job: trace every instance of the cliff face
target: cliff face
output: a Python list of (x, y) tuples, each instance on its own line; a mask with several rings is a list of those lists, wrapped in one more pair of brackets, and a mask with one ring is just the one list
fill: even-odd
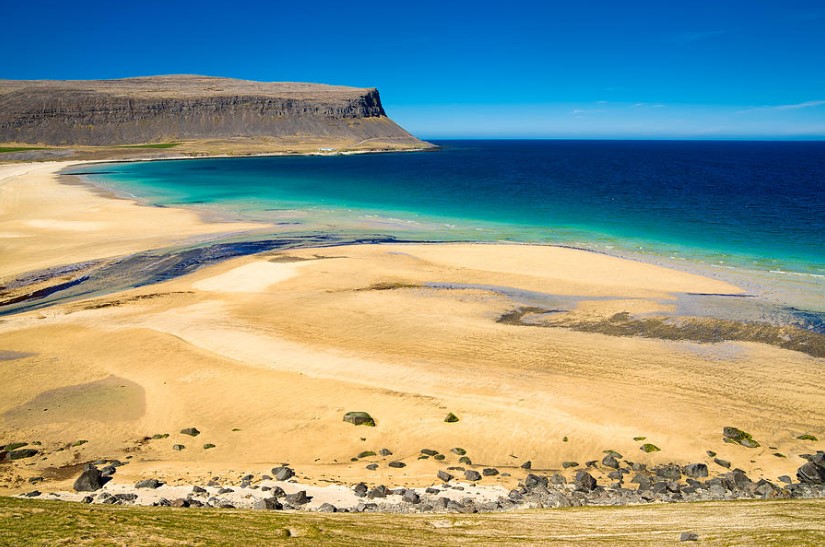
[(32, 143), (50, 145), (121, 145), (194, 139), (224, 139), (238, 137), (324, 137), (360, 140), (372, 139), (409, 141), (422, 144), (386, 116), (377, 90), (316, 84), (273, 82), (269, 83), (196, 76), (163, 76), (99, 81), (24, 81), (0, 80), (0, 142)]

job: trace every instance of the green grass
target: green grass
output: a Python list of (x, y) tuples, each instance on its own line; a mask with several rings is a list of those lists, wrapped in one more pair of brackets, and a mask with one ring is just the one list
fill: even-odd
[(262, 511), (92, 505), (65, 502), (0, 498), (0, 544), (7, 545), (281, 545), (546, 545), (652, 545), (677, 544), (681, 533), (687, 531), (698, 534), (702, 544), (741, 545), (822, 545), (825, 541), (825, 500), (717, 502), (615, 507), (587, 507), (470, 515), (448, 514), (338, 514), (266, 512)]
[(42, 150), (49, 149), (46, 147), (0, 147), (0, 153), (8, 153), (25, 151), (36, 150)]
[(173, 142), (175, 143), (156, 143), (133, 145), (121, 145), (115, 147), (117, 148), (127, 148), (150, 149), (166, 149), (174, 147), (179, 145), (182, 143)]

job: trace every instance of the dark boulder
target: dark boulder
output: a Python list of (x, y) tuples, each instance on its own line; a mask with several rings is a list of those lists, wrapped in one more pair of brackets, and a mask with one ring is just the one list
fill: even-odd
[(437, 474), (438, 479), (446, 483), (450, 481), (455, 477), (451, 474), (446, 472), (447, 471), (440, 470)]
[(413, 489), (408, 489), (402, 497), (402, 501), (413, 504), (420, 504), (420, 497)]
[(498, 469), (494, 468), (487, 468), (483, 469), (482, 474), (485, 476), (494, 476), (499, 474), (499, 473)]
[(602, 460), (602, 465), (615, 469), (618, 469), (619, 463), (617, 459), (611, 454), (607, 454)]
[(293, 494), (286, 495), (284, 498), (287, 503), (294, 506), (307, 504), (311, 499), (311, 497), (307, 496), (306, 491), (302, 490)]
[(566, 461), (562, 463), (562, 467), (566, 469), (568, 468), (577, 467), (579, 466), (579, 463), (574, 461)]
[(75, 491), (82, 492), (93, 492), (103, 487), (110, 478), (104, 477), (100, 471), (94, 467), (90, 467), (92, 468), (84, 470), (74, 483), (73, 488)]
[(471, 481), (476, 481), (481, 480), (482, 476), (477, 472), (473, 470), (467, 470), (464, 474), (466, 480)]
[(368, 413), (364, 412), (357, 411), (355, 412), (349, 412), (344, 415), (343, 420), (348, 423), (358, 426), (364, 425), (362, 426), (374, 427), (376, 424), (374, 420)]
[(730, 468), (731, 466), (731, 462), (729, 461), (718, 458), (714, 458), (714, 462), (718, 465), (725, 468)]
[(825, 484), (825, 468), (811, 461), (809, 461), (797, 469), (797, 479), (801, 482), (811, 484)]
[(280, 466), (272, 469), (271, 471), (277, 481), (285, 481), (293, 477), (295, 474), (294, 470), (289, 467), (284, 466)]
[(282, 510), (283, 506), (276, 498), (272, 497), (258, 500), (253, 503), (252, 508), (256, 510)]
[(389, 467), (394, 468), (401, 468), (406, 467), (406, 464), (402, 462), (398, 461), (392, 461), (387, 464)]
[(333, 513), (337, 512), (337, 508), (333, 505), (329, 503), (324, 503), (318, 508), (318, 512), (324, 512)]
[(29, 458), (38, 455), (39, 451), (35, 449), (25, 448), (23, 449), (14, 450), (6, 452), (5, 458), (10, 461)]
[(597, 486), (597, 482), (595, 478), (586, 471), (581, 471), (576, 474), (574, 482), (576, 490), (588, 492), (594, 490)]
[(548, 480), (547, 477), (541, 476), (536, 475), (531, 473), (532, 474), (528, 474), (524, 481), (525, 488), (532, 489), (541, 486), (546, 488), (548, 484)]
[(193, 437), (197, 436), (201, 433), (197, 428), (191, 427), (190, 428), (186, 428), (181, 430), (180, 433), (186, 435), (192, 436)]
[(146, 480), (140, 481), (135, 484), (135, 488), (143, 488), (156, 489), (163, 485), (164, 483), (156, 479), (148, 479)]
[(521, 466), (522, 469), (529, 470), (532, 468), (532, 462), (530, 461), (525, 461)]

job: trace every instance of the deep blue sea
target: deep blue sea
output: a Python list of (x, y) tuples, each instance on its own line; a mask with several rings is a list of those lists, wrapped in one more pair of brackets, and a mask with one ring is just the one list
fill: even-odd
[(78, 167), (97, 184), (156, 205), (194, 207), (222, 215), (266, 221), (294, 230), (341, 230), (398, 236), (407, 239), (514, 241), (566, 244), (621, 253), (628, 252), (727, 267), (825, 276), (825, 142), (760, 142), (503, 140), (499, 141), (440, 141), (438, 151), (334, 156), (233, 158), (114, 164)]

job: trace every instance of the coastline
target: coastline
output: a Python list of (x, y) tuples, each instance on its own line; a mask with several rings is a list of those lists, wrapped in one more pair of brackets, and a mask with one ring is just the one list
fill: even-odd
[[(219, 262), (186, 276), (4, 318), (0, 331), (9, 381), (0, 415), (2, 443), (36, 440), (44, 460), (35, 466), (15, 465), (0, 476), (0, 491), (13, 494), (31, 490), (28, 480), (49, 469), (58, 475), (36, 486), (56, 490), (70, 487), (80, 463), (132, 456), (130, 464), (117, 472), (116, 483), (156, 477), (181, 485), (244, 472), (264, 473), (276, 463), (290, 462), (309, 484), (370, 482), (402, 486), (431, 485), (438, 470), (461, 465), (451, 448), (465, 448), (479, 472), (487, 466), (503, 471), (480, 484), (510, 489), (532, 471), (568, 474), (586, 469), (607, 485), (611, 468), (584, 465), (613, 449), (644, 465), (714, 463), (708, 449), (746, 471), (754, 480), (794, 474), (802, 455), (821, 445), (795, 439), (803, 433), (825, 438), (815, 410), (825, 395), (816, 383), (818, 358), (754, 342), (703, 343), (607, 335), (545, 325), (513, 325), (499, 320), (539, 294), (565, 301), (569, 319), (608, 322), (617, 314), (646, 315), (673, 311), (679, 293), (741, 294), (741, 289), (719, 280), (598, 253), (553, 246), (457, 244), (351, 246), (274, 251)], [(142, 206), (60, 184), (55, 164), (15, 180), (0, 180), (4, 234), (19, 245), (3, 258), (2, 268), (15, 274), (73, 263), (100, 260), (260, 227), (241, 224), (207, 224), (192, 211)], [(756, 452), (721, 441), (721, 429), (733, 423), (764, 443)], [(342, 422), (343, 413), (355, 410), (370, 411), (379, 423), (368, 431)], [(388, 448), (405, 468), (387, 467), (388, 460), (358, 454)], [(196, 442), (174, 433), (192, 425), (204, 430)], [(190, 444), (183, 452), (172, 450), (172, 438), (150, 439), (167, 433)], [(423, 448), (438, 450), (448, 460), (418, 459)], [(662, 449), (663, 454), (639, 451), (642, 436)], [(443, 423), (448, 411), (461, 417), (457, 424)], [(27, 410), (43, 403), (48, 415)], [(718, 413), (719, 399), (727, 401), (725, 416)], [(245, 408), (242, 424), (231, 409)], [(557, 311), (550, 306), (541, 313), (552, 319)]]

